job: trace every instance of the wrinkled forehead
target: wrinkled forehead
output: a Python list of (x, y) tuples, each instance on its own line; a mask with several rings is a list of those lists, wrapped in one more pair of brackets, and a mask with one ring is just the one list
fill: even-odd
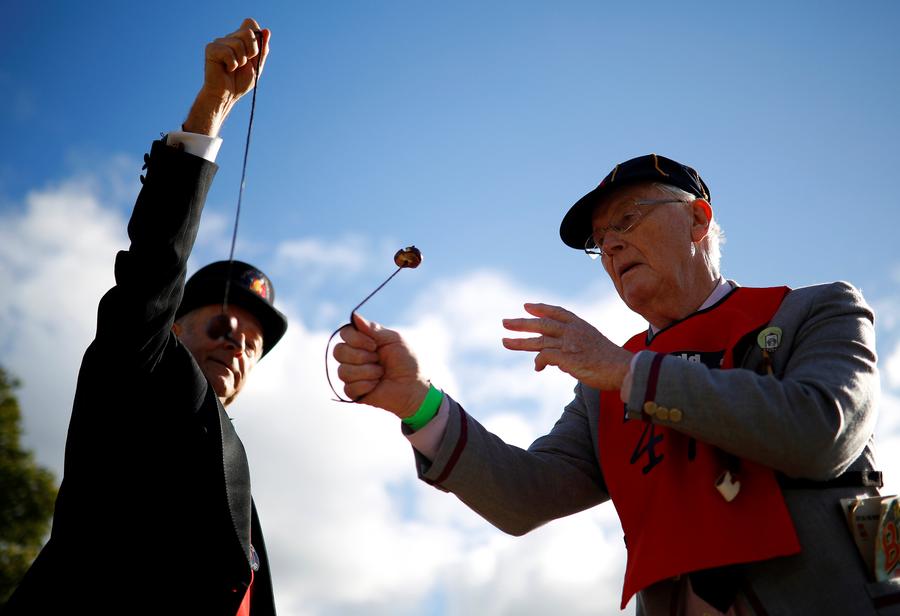
[(666, 198), (666, 194), (651, 182), (641, 182), (627, 185), (608, 193), (594, 208), (592, 215), (592, 224), (594, 228), (608, 226), (608, 222), (629, 209), (635, 201), (640, 200)]

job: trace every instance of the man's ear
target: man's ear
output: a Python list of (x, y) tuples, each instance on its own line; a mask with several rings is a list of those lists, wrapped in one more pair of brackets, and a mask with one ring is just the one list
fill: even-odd
[(177, 336), (175, 337), (180, 337), (180, 335), (182, 331), (182, 326), (180, 322), (179, 321), (175, 321), (172, 326), (172, 332)]
[(691, 203), (692, 219), (691, 233), (693, 242), (700, 242), (708, 233), (710, 224), (713, 219), (713, 211), (711, 205), (707, 200), (698, 198)]

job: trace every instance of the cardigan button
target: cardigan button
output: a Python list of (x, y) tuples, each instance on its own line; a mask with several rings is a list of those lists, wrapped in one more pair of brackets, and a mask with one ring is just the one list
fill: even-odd
[(661, 421), (665, 421), (669, 419), (669, 409), (663, 406), (659, 406), (655, 414), (655, 418)]
[(669, 421), (675, 423), (679, 423), (683, 417), (683, 413), (680, 409), (676, 408), (669, 409)]
[(646, 414), (652, 417), (656, 414), (659, 408), (655, 402), (651, 401), (648, 401), (644, 403), (643, 409)]

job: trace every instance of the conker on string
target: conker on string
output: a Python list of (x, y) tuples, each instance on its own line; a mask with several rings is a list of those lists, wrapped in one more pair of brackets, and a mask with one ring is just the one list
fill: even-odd
[(326, 378), (331, 389), (335, 396), (334, 401), (349, 403), (358, 402), (363, 398), (357, 398), (353, 400), (345, 399), (335, 388), (329, 373), (328, 364), (330, 355), (329, 351), (332, 341), (340, 332), (343, 328), (349, 326), (355, 328), (353, 316), (366, 302), (380, 290), (404, 268), (414, 269), (420, 265), (423, 259), (421, 251), (413, 245), (398, 250), (394, 256), (394, 261), (398, 268), (385, 280), (351, 310), (348, 324), (340, 327), (333, 332), (326, 343), (325, 356), (325, 364)]
[(233, 333), (237, 330), (238, 324), (238, 319), (223, 312), (211, 318), (207, 326), (206, 332), (209, 337), (214, 340), (223, 339), (231, 339)]
[(420, 250), (414, 246), (410, 246), (405, 248), (398, 250), (394, 257), (395, 264), (401, 268), (416, 268), (422, 263), (422, 254)]

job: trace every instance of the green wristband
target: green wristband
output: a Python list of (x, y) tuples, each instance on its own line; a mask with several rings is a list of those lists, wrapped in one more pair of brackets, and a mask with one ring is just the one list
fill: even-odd
[(443, 392), (436, 388), (432, 383), (425, 398), (416, 413), (409, 417), (402, 419), (402, 422), (415, 431), (420, 429), (430, 422), (437, 413), (443, 398)]

